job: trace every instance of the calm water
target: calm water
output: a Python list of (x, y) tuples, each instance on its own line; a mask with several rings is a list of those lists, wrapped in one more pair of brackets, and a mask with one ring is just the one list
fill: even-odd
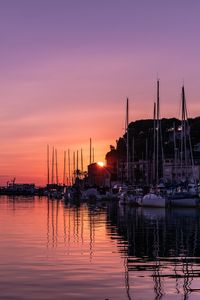
[(116, 203), (110, 203), (94, 205), (70, 205), (60, 201), (49, 201), (45, 198), (14, 198), (0, 197), (0, 299), (18, 300), (27, 299), (41, 300), (82, 299), (102, 300), (145, 299), (200, 299), (200, 210), (190, 209), (167, 210), (161, 209), (119, 208)]

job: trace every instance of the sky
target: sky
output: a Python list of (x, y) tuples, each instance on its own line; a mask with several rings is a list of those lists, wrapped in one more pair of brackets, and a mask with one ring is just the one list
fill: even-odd
[(72, 153), (83, 148), (84, 169), (89, 162), (89, 139), (92, 138), (95, 156), (95, 161), (104, 161), (106, 152), (109, 151), (109, 145), (115, 145), (117, 140), (124, 132), (125, 106), (126, 96), (130, 99), (130, 120), (152, 118), (154, 101), (156, 96), (156, 79), (160, 78), (161, 117), (179, 117), (181, 90), (183, 82), (185, 86), (189, 116), (194, 117), (200, 115), (199, 99), (200, 95), (199, 83), (200, 75), (200, 41), (199, 36), (200, 20), (199, 16), (200, 0), (170, 0), (166, 1), (150, 0), (14, 0), (0, 0), (0, 137), (1, 141), (0, 154), (0, 185), (15, 177), (17, 182), (34, 182), (38, 185), (46, 184), (46, 149), (48, 143), (51, 151), (53, 146), (57, 148), (58, 156), (59, 182), (62, 182), (63, 172), (63, 151), (69, 149)]

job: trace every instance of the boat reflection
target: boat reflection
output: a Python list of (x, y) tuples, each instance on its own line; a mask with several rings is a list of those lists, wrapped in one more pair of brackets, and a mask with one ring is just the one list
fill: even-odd
[(137, 208), (120, 207), (115, 203), (99, 204), (101, 203), (88, 205), (86, 204), (77, 205), (49, 200), (47, 202), (47, 249), (56, 248), (62, 243), (65, 249), (65, 255), (70, 256), (77, 250), (91, 265), (94, 259), (97, 264), (97, 254), (104, 241), (102, 237), (106, 236), (111, 242), (112, 247), (110, 255), (117, 250), (123, 263), (121, 267), (124, 274), (124, 282), (122, 282), (126, 295), (126, 299), (130, 300), (135, 299), (174, 299), (192, 299), (199, 294), (200, 272), (200, 217), (198, 209), (166, 209), (160, 208), (154, 209), (141, 207)]
[[(161, 299), (169, 293), (173, 293), (178, 295), (183, 299), (189, 299), (190, 295), (200, 291), (198, 288), (200, 271), (200, 218), (198, 209), (175, 209), (169, 210), (161, 209), (139, 208), (119, 208), (110, 206), (108, 209), (108, 223), (107, 230), (110, 235), (110, 225), (111, 225), (113, 237), (117, 236), (118, 251), (124, 256), (125, 268), (125, 285), (127, 292), (127, 299), (131, 299), (131, 290), (133, 295), (139, 284), (136, 279), (146, 277), (152, 278), (154, 294), (154, 299)], [(135, 282), (130, 285), (130, 278), (135, 278)], [(117, 232), (113, 232), (114, 227)]]

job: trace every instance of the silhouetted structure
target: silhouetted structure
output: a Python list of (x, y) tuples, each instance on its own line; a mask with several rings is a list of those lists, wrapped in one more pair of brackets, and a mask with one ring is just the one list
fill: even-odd
[[(139, 184), (153, 183), (153, 143), (154, 119), (148, 119), (146, 120), (139, 120), (129, 123), (129, 162), (130, 174), (129, 179), (130, 183)], [(176, 170), (177, 174), (175, 176), (173, 169), (175, 157), (174, 150), (174, 138), (175, 136), (177, 149), (181, 142), (181, 121), (175, 118), (168, 119), (164, 118), (160, 120), (160, 127), (161, 131), (163, 152), (164, 157), (163, 162), (163, 177), (170, 181), (182, 179), (177, 175), (180, 173), (178, 169)], [(112, 175), (112, 180), (117, 181), (126, 182), (127, 163), (126, 133), (124, 136), (119, 138), (116, 144), (116, 149), (112, 145), (110, 150), (106, 155), (106, 166)], [(200, 176), (200, 117), (188, 119), (194, 162), (195, 177), (199, 180)], [(188, 173), (190, 173), (190, 167), (188, 164)]]

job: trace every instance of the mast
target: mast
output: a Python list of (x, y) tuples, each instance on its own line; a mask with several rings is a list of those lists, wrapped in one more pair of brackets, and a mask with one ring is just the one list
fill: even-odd
[(83, 152), (81, 147), (81, 172), (83, 176)]
[(77, 160), (76, 171), (76, 175), (78, 178), (79, 169), (79, 165), (78, 167), (79, 161), (79, 154), (77, 149)]
[(91, 165), (92, 162), (92, 141), (90, 137), (90, 160), (89, 161)]
[(57, 153), (57, 149), (55, 149), (55, 153), (56, 163), (56, 183), (58, 186), (58, 164)]
[(186, 128), (187, 130), (186, 125), (186, 105), (185, 94), (184, 85), (182, 88), (182, 95), (183, 101), (182, 99), (183, 105), (183, 121), (184, 129), (183, 133), (184, 137), (184, 159), (185, 169), (186, 179), (188, 176), (188, 169), (187, 152), (187, 133), (188, 135)]
[(49, 145), (47, 145), (47, 182), (48, 186), (50, 182), (49, 183), (50, 179), (50, 175), (49, 172), (50, 174), (49, 165)]
[(52, 181), (51, 179), (53, 185), (54, 183), (54, 148), (53, 146), (52, 153)]
[(70, 163), (70, 149), (68, 149), (68, 165), (69, 179), (69, 186), (71, 183), (71, 176)]
[(127, 140), (126, 142), (127, 146), (126, 144), (127, 148), (127, 183), (129, 180), (129, 132), (128, 128), (129, 122), (129, 100), (127, 97), (126, 108), (126, 128)]
[(158, 185), (159, 177), (159, 134), (160, 128), (159, 124), (160, 114), (160, 107), (159, 90), (159, 80), (157, 80), (157, 102), (156, 109), (157, 107), (156, 116), (157, 129), (156, 142), (157, 142), (156, 145), (156, 185)]
[(67, 184), (66, 183), (66, 151), (64, 151), (64, 162), (63, 175), (63, 185)]
[(73, 179), (75, 179), (75, 150), (73, 153)]
[(132, 147), (133, 147), (132, 154), (132, 163), (133, 169), (132, 174), (133, 178), (132, 176), (132, 182), (134, 186), (135, 177), (134, 168), (134, 158), (135, 152), (134, 154), (135, 150), (135, 147), (134, 136), (133, 134)]
[(175, 122), (173, 122), (173, 126), (174, 132), (173, 130), (174, 135), (173, 133), (174, 147), (174, 168), (175, 180), (176, 182), (177, 172), (176, 168), (177, 166), (177, 155), (176, 140), (176, 130), (175, 132), (176, 127)]
[(181, 146), (180, 157), (181, 173), (181, 180), (183, 176), (183, 163), (184, 157), (183, 153), (184, 141), (183, 142), (184, 138), (184, 116), (183, 112), (184, 108), (182, 107), (184, 107), (183, 92), (183, 88), (182, 86), (181, 99)]
[(186, 144), (185, 127), (185, 99), (184, 86), (182, 86), (181, 97), (181, 149), (180, 153), (181, 165), (181, 178), (183, 178), (183, 169), (185, 165), (185, 158)]
[(156, 103), (154, 102), (153, 118), (153, 166), (152, 170), (153, 172), (152, 171), (153, 175), (152, 173), (153, 177), (152, 175), (153, 179), (153, 183), (155, 182), (156, 174)]
[(185, 94), (184, 85), (183, 87), (183, 92), (184, 100), (184, 104), (185, 118), (187, 126), (187, 130), (186, 134), (188, 134), (189, 146), (190, 154), (191, 158), (191, 162), (192, 168), (193, 178), (196, 186), (195, 168), (194, 170), (194, 160), (192, 146), (190, 132), (190, 126), (188, 120), (188, 114), (186, 104)]
[(145, 163), (146, 167), (145, 169), (146, 173), (146, 182), (147, 186), (149, 182), (148, 169), (149, 171), (148, 164), (148, 141), (146, 137), (146, 150), (145, 148), (146, 152), (145, 155), (146, 165)]

